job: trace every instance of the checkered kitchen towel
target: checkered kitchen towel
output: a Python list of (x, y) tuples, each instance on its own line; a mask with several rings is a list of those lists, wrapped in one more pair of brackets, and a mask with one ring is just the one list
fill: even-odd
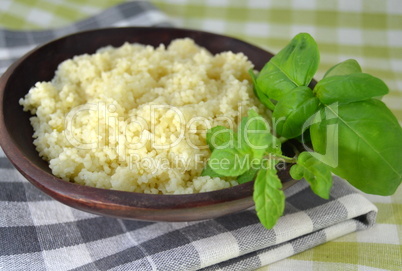
[[(377, 210), (375, 206), (341, 179), (335, 178), (330, 200), (324, 200), (314, 195), (305, 182), (300, 182), (286, 191), (287, 199), (285, 214), (272, 230), (266, 230), (260, 224), (253, 209), (211, 220), (185, 223), (160, 223), (133, 221), (104, 217), (82, 212), (66, 206), (46, 196), (29, 183), (16, 171), (0, 150), (0, 270), (191, 270), (252, 270), (308, 249), (354, 231), (366, 229), (374, 224)], [(96, 16), (67, 27), (55, 30), (31, 32), (17, 32), (0, 30), (0, 68), (3, 72), (6, 67), (23, 53), (40, 43), (71, 32), (93, 28), (111, 26), (142, 25), (169, 25), (167, 18), (147, 2), (130, 2), (111, 8)]]

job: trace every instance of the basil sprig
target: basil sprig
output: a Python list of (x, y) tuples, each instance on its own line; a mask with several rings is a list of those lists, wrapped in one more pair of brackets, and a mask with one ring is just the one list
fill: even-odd
[[(363, 192), (379, 195), (392, 195), (402, 181), (402, 129), (394, 115), (379, 98), (388, 93), (388, 88), (382, 80), (373, 76), (362, 72), (360, 65), (352, 59), (339, 63), (328, 70), (323, 79), (311, 88), (311, 81), (317, 70), (319, 63), (319, 51), (315, 41), (308, 33), (300, 33), (294, 37), (290, 43), (269, 61), (257, 75), (250, 70), (256, 96), (272, 113), (272, 129), (264, 119), (252, 110), (242, 120), (236, 132), (221, 126), (210, 129), (207, 134), (207, 142), (212, 152), (207, 165), (202, 174), (214, 177), (236, 177), (239, 183), (255, 180), (253, 197), (259, 219), (266, 228), (272, 228), (283, 213), (285, 202), (282, 186), (277, 174), (276, 165), (280, 160), (291, 163), (290, 174), (295, 180), (306, 179), (314, 193), (325, 199), (329, 198), (332, 185), (332, 173), (341, 177)], [(281, 143), (293, 138), (299, 139), (304, 145), (306, 150), (293, 157), (287, 157), (282, 154)]]

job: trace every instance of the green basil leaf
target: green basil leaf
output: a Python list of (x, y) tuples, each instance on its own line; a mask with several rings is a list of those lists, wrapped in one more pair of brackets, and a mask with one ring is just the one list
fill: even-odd
[(270, 99), (264, 92), (260, 90), (256, 81), (257, 76), (254, 73), (250, 68), (249, 73), (252, 79), (253, 85), (253, 90), (255, 95), (264, 106), (271, 110), (272, 110), (276, 107), (275, 106)]
[(314, 39), (307, 33), (300, 33), (293, 38), (289, 44), (276, 55), (263, 67), (256, 80), (258, 88), (268, 97), (275, 100), (280, 100), (291, 92), (291, 90), (298, 86), (308, 86), (317, 70), (319, 62), (319, 54), (317, 45)]
[(239, 151), (236, 149), (230, 148), (225, 149), (215, 149), (212, 153), (210, 158), (208, 161), (208, 166), (216, 173), (222, 176), (232, 177), (236, 177), (246, 172), (250, 167), (250, 155)]
[(294, 138), (300, 135), (308, 128), (303, 126), (308, 119), (317, 112), (319, 107), (319, 100), (315, 96), (310, 88), (303, 86), (295, 88), (289, 95), (283, 97), (277, 104), (273, 113), (273, 118), (275, 125), (276, 133), (284, 137), (289, 139)]
[(342, 103), (346, 103), (365, 100), (375, 97), (384, 95), (388, 93), (388, 86), (380, 79), (365, 73), (352, 73), (354, 74), (342, 75), (338, 75), (325, 78), (318, 82), (314, 89), (314, 92), (320, 101), (324, 104), (329, 104), (337, 102)]
[(356, 60), (352, 59), (349, 59), (337, 64), (329, 69), (324, 76), (324, 78), (330, 77), (333, 76), (346, 75), (355, 73), (359, 73), (363, 72), (359, 64)]
[(212, 169), (208, 163), (207, 163), (202, 172), (201, 171), (201, 176), (209, 176), (214, 178), (215, 177), (225, 177), (222, 175), (218, 174)]
[(275, 168), (268, 168), (264, 166), (260, 170), (257, 174), (256, 179), (254, 183), (254, 190), (253, 197), (257, 214), (262, 225), (268, 229), (272, 228), (276, 223), (280, 216), (283, 214), (285, 205), (285, 195), (281, 189), (282, 185), (281, 181), (277, 175), (277, 172)]
[(338, 105), (334, 104), (322, 109), (316, 116), (315, 123), (311, 127), (311, 137), (314, 150), (323, 155), (322, 162), (331, 161), (332, 172), (349, 181), (353, 186), (366, 193), (381, 195), (389, 195), (393, 194), (402, 181), (402, 129), (396, 118), (383, 102), (371, 98), (370, 100)]
[(248, 182), (254, 180), (258, 171), (259, 171), (260, 167), (256, 165), (252, 165), (249, 170), (244, 173), (237, 178), (237, 182), (240, 184)]
[(281, 142), (277, 137), (273, 136), (272, 137), (272, 144), (267, 148), (266, 152), (270, 154), (282, 155), (282, 150), (281, 146), (282, 146)]
[(206, 138), (207, 144), (208, 144), (211, 151), (212, 151), (216, 148), (224, 148), (233, 147), (236, 139), (236, 136), (232, 130), (227, 128), (223, 126), (215, 126), (207, 131)]
[(273, 135), (271, 134), (269, 125), (264, 118), (258, 115), (255, 111), (251, 109), (248, 113), (248, 117), (243, 117), (238, 131), (238, 136), (240, 145), (238, 148), (242, 150), (247, 153), (253, 153), (253, 157), (258, 159), (262, 158), (268, 147), (272, 145), (273, 141)]
[(297, 164), (293, 165), (290, 170), (290, 174), (293, 179), (299, 180), (303, 178), (309, 183), (311, 188), (315, 194), (325, 199), (329, 199), (331, 187), (332, 187), (332, 176), (331, 171), (329, 166), (317, 159), (309, 152), (303, 152), (298, 155)]

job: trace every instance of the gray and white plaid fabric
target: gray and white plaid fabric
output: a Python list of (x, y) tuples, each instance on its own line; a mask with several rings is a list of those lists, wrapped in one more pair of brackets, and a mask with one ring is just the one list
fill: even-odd
[[(0, 150), (0, 270), (197, 270), (253, 270), (259, 267), (285, 258), (354, 231), (366, 229), (374, 224), (377, 211), (376, 207), (364, 197), (339, 178), (335, 178), (330, 200), (324, 200), (314, 195), (305, 182), (301, 182), (287, 190), (287, 201), (285, 214), (271, 231), (262, 228), (253, 209), (211, 220), (183, 223), (159, 223), (125, 220), (99, 216), (79, 211), (63, 205), (40, 192), (15, 170)], [(17, 58), (36, 45), (57, 37), (76, 31), (109, 26), (148, 25), (169, 25), (169, 21), (166, 17), (147, 2), (128, 2), (112, 8), (96, 16), (64, 28), (46, 31), (26, 32), (17, 32), (0, 30), (0, 66), (1, 72)]]
[(79, 31), (87, 30), (105, 27), (143, 26), (172, 26), (168, 18), (147, 1), (137, 1), (135, 2), (127, 2), (106, 10), (98, 15), (65, 27), (56, 29), (41, 31), (12, 31), (0, 29), (0, 75), (4, 72), (8, 66), (25, 53), (32, 49), (36, 46), (59, 37)]

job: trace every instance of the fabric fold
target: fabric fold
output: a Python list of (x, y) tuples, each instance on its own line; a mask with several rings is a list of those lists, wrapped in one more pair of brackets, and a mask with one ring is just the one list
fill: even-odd
[[(287, 203), (286, 210), (284, 215), (273, 229), (268, 231), (260, 228), (260, 225), (255, 225), (255, 230), (252, 237), (248, 236), (248, 242), (255, 244), (256, 249), (232, 259), (225, 261), (204, 269), (205, 270), (254, 270), (255, 266), (263, 266), (286, 258), (355, 231), (368, 229), (374, 225), (377, 213), (377, 208), (372, 203), (350, 186), (343, 180), (334, 176), (334, 186), (332, 190), (331, 199), (327, 202), (323, 204), (313, 205), (307, 206), (291, 197), (306, 198), (317, 197), (310, 190), (305, 182), (301, 182), (294, 187), (298, 192), (287, 198)], [(238, 236), (247, 236), (246, 232), (250, 229), (242, 229), (243, 233)], [(264, 245), (257, 245), (262, 239), (265, 241)], [(269, 235), (265, 237), (263, 232), (265, 232)], [(340, 190), (343, 196), (338, 195)], [(304, 205), (302, 209), (297, 208)], [(333, 197), (335, 193), (337, 197)], [(255, 264), (250, 265), (251, 262)]]

